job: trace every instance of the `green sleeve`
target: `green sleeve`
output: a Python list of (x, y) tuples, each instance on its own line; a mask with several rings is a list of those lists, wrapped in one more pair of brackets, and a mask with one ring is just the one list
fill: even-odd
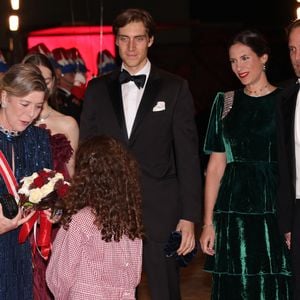
[(225, 150), (223, 138), (223, 127), (222, 116), (224, 101), (224, 94), (223, 92), (219, 92), (216, 96), (213, 103), (211, 111), (204, 144), (204, 149), (203, 149), (206, 154), (209, 154), (213, 152), (225, 152)]

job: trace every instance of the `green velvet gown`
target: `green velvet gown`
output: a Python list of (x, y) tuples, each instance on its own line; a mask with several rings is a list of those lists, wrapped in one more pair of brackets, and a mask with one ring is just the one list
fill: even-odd
[(212, 299), (219, 299), (230, 300), (241, 299), (245, 300), (280, 299), (284, 300), (291, 299), (289, 283), (290, 279), (289, 252), (279, 231), (276, 216), (277, 159), (276, 132), (276, 124), (275, 120), (277, 95), (279, 91), (278, 89), (268, 95), (260, 97), (250, 97), (241, 90), (236, 91), (231, 109), (226, 116), (222, 118), (224, 99), (224, 93), (218, 93), (213, 104), (205, 141), (204, 149), (205, 153), (218, 152), (226, 152), (227, 164), (221, 183), (214, 211), (214, 225), (216, 234), (215, 245), (215, 256), (207, 256), (204, 270), (212, 272), (213, 281), (212, 290)]

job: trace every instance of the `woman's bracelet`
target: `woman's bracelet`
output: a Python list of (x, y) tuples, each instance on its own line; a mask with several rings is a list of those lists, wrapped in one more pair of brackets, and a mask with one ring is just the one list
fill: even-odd
[(202, 230), (203, 229), (207, 227), (214, 226), (214, 224), (210, 223), (212, 224), (205, 224), (202, 226)]

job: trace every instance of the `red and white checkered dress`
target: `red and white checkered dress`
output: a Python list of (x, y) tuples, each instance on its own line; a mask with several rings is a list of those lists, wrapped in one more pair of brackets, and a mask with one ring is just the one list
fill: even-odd
[(50, 260), (46, 272), (46, 280), (48, 285), (56, 300), (91, 300), (95, 299), (112, 300), (131, 300), (135, 299), (135, 288), (139, 283), (141, 278), (142, 258), (142, 240), (136, 239), (133, 241), (124, 236), (120, 242), (106, 242), (101, 239), (101, 233), (94, 224), (94, 216), (89, 208), (84, 208), (74, 215), (67, 231), (62, 228), (60, 228), (55, 239)]

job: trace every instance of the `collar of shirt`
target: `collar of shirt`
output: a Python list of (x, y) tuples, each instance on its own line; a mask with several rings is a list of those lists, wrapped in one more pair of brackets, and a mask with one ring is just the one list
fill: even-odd
[[(136, 73), (134, 74), (130, 74), (133, 75), (146, 75), (146, 79), (145, 84), (143, 88), (140, 90), (144, 90), (145, 87), (147, 83), (148, 78), (150, 73), (151, 65), (150, 61), (147, 58), (147, 61), (143, 68)], [(121, 68), (121, 72), (124, 69), (130, 73), (125, 67), (123, 62), (122, 64)], [(124, 85), (126, 85), (130, 84), (130, 82), (129, 82)]]
[[(135, 84), (133, 81), (130, 81), (121, 85), (122, 95), (123, 108), (124, 112), (126, 125), (128, 136), (129, 138), (131, 133), (131, 132), (136, 115), (139, 106), (144, 92), (145, 86), (146, 86), (151, 67), (150, 61), (148, 59), (145, 65), (138, 73), (137, 73), (133, 75), (139, 75), (144, 74), (146, 75), (146, 79), (144, 87), (139, 89)], [(124, 66), (122, 64), (122, 70)]]

